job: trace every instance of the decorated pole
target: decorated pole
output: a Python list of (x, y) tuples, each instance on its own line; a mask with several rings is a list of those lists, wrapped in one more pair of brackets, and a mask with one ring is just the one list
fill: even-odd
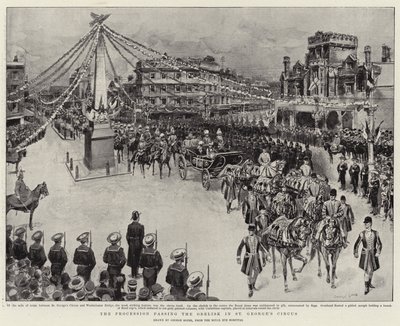
[(186, 242), (185, 245), (185, 255), (186, 253), (185, 258), (185, 268), (187, 268), (188, 260), (188, 247)]

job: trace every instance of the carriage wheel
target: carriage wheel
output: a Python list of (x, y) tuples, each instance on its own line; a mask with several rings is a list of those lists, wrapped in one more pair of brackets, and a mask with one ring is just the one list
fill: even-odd
[(208, 171), (209, 170), (203, 170), (202, 175), (202, 185), (204, 189), (209, 190), (210, 186), (210, 175)]
[(182, 180), (185, 180), (187, 175), (187, 165), (186, 160), (183, 155), (180, 155), (178, 159), (178, 162), (179, 174)]

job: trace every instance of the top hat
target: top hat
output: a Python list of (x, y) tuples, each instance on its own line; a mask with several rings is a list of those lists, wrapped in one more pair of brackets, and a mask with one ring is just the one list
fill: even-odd
[(146, 235), (143, 240), (143, 245), (146, 247), (148, 247), (155, 243), (156, 239), (156, 234), (152, 233), (150, 233)]
[(336, 196), (337, 194), (337, 190), (335, 189), (331, 189), (330, 192), (330, 196)]
[(137, 287), (137, 283), (136, 279), (130, 279), (128, 282), (128, 291), (131, 292), (135, 292)]
[(34, 232), (32, 235), (31, 239), (35, 241), (39, 241), (41, 240), (43, 236), (43, 232), (39, 230), (39, 231)]
[(192, 273), (191, 273), (188, 278), (187, 281), (187, 285), (192, 288), (197, 286), (201, 284), (202, 281), (204, 276), (203, 273), (199, 272), (200, 271), (196, 271)]
[(60, 242), (63, 237), (63, 233), (57, 233), (51, 237), (51, 240), (55, 242)]
[(173, 250), (170, 255), (170, 258), (174, 260), (178, 260), (183, 259), (186, 255), (186, 250), (182, 248), (178, 248), (178, 249)]
[(311, 178), (316, 178), (317, 176), (315, 172), (312, 172), (311, 174)]
[(136, 293), (134, 292), (130, 292), (132, 293), (128, 293), (124, 296), (124, 300), (127, 301), (135, 301), (137, 296), (136, 297)]
[(112, 232), (112, 234), (111, 232), (107, 238), (107, 241), (112, 244), (114, 244), (118, 243), (121, 239), (121, 234), (118, 232)]
[(364, 224), (368, 223), (372, 223), (372, 218), (370, 216), (366, 216), (363, 222)]
[(253, 224), (249, 224), (248, 229), (250, 231), (255, 231), (256, 230), (256, 226)]
[(209, 131), (208, 130), (204, 130), (204, 134), (207, 135), (209, 134)]
[(89, 232), (85, 232), (81, 234), (75, 239), (80, 242), (85, 242), (87, 241), (89, 236)]

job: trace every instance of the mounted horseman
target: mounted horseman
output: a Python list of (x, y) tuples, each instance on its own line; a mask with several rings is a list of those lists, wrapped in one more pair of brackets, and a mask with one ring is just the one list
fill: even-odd
[(158, 144), (153, 144), (151, 152), (152, 152), (152, 156), (153, 174), (154, 176), (154, 166), (156, 161), (158, 162), (160, 173), (160, 179), (162, 179), (162, 171), (163, 165), (167, 165), (169, 171), (168, 176), (169, 177), (171, 172), (171, 168), (169, 164), (169, 163), (171, 156), (170, 148), (163, 132), (160, 136), (160, 140)]
[(34, 212), (38, 206), (41, 198), (49, 195), (46, 183), (39, 184), (35, 189), (31, 191), (26, 185), (24, 181), (24, 175), (22, 170), (20, 170), (18, 176), (15, 186), (15, 194), (9, 195), (6, 196), (6, 214), (12, 209), (26, 213), (30, 213), (29, 227), (32, 231), (33, 227), (32, 222)]

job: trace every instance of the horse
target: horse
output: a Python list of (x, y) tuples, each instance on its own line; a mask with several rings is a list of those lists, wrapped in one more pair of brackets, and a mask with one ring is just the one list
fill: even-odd
[(44, 182), (38, 185), (37, 185), (35, 189), (31, 191), (30, 197), (32, 199), (31, 203), (26, 206), (21, 201), (15, 194), (7, 195), (6, 198), (6, 214), (11, 210), (21, 211), (25, 213), (30, 213), (29, 226), (31, 231), (33, 229), (32, 222), (34, 212), (39, 205), (39, 201), (43, 196), (43, 198), (49, 195), (46, 183)]
[(144, 166), (148, 164), (148, 168), (150, 168), (152, 161), (152, 157), (150, 151), (150, 146), (146, 146), (146, 148), (141, 150), (136, 151), (133, 155), (131, 161), (133, 163), (132, 170), (132, 177), (134, 174), (135, 166), (136, 162), (139, 164), (142, 175), (144, 179), (145, 177), (145, 171)]
[[(336, 218), (331, 218), (327, 221), (323, 220), (317, 223), (314, 230), (312, 239), (313, 245), (310, 258), (310, 262), (315, 257), (315, 253), (319, 251), (323, 257), (326, 267), (327, 273), (326, 282), (331, 285), (332, 289), (336, 288), (335, 279), (337, 279), (336, 272), (336, 265), (341, 249), (347, 247), (342, 238), (339, 222)], [(318, 277), (322, 276), (320, 264), (320, 258), (318, 264)]]
[[(277, 278), (276, 277), (275, 249), (279, 251), (283, 269), (284, 283), (284, 291), (289, 292), (287, 280), (287, 263), (289, 263), (292, 275), (294, 281), (297, 281), (296, 273), (301, 273), (308, 261), (307, 259), (301, 255), (301, 252), (306, 245), (308, 239), (311, 234), (311, 227), (309, 221), (302, 217), (298, 217), (292, 220), (288, 219), (284, 214), (278, 218), (262, 232), (262, 242), (267, 248), (271, 246), (273, 265), (273, 278)], [(302, 262), (302, 267), (293, 269), (292, 260), (293, 258)]]
[(155, 162), (158, 162), (160, 173), (160, 179), (162, 179), (162, 171), (163, 165), (167, 165), (169, 171), (168, 173), (168, 177), (170, 177), (171, 169), (170, 164), (169, 164), (171, 156), (171, 152), (170, 147), (165, 148), (167, 149), (163, 149), (159, 148), (154, 151), (152, 157), (152, 175), (154, 175), (154, 168)]
[(174, 163), (174, 166), (176, 166), (176, 154), (179, 154), (181, 150), (181, 142), (177, 140), (176, 139), (169, 147), (169, 149), (172, 155)]

